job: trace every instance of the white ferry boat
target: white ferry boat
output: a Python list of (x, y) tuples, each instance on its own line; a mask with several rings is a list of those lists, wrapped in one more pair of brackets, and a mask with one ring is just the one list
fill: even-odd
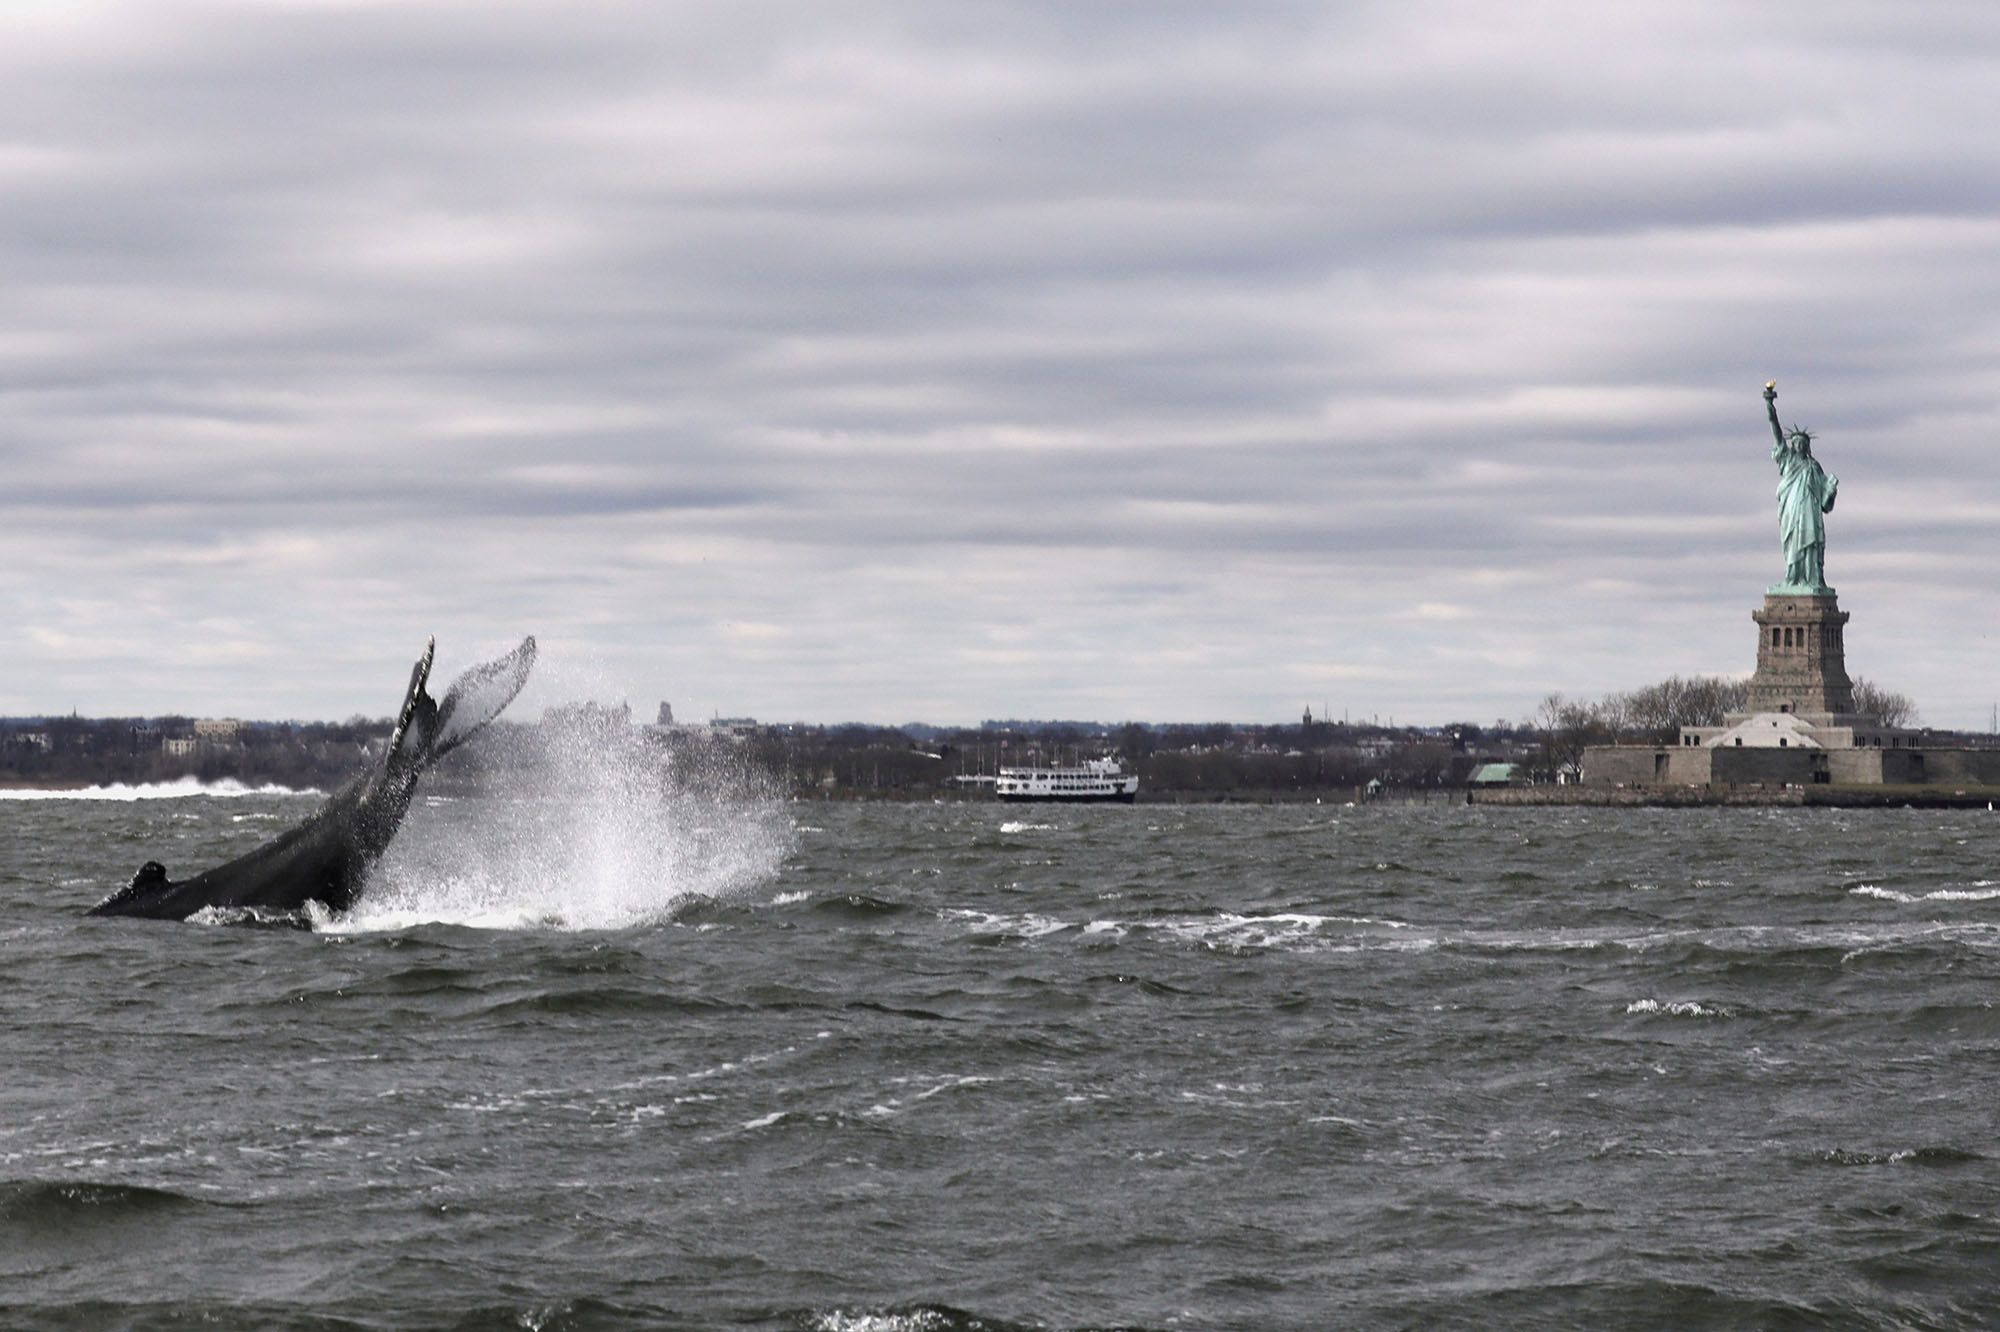
[(1140, 782), (1137, 773), (1125, 773), (1116, 759), (1092, 759), (1074, 767), (1001, 767), (994, 787), (999, 800), (1010, 802), (1111, 802), (1133, 803)]

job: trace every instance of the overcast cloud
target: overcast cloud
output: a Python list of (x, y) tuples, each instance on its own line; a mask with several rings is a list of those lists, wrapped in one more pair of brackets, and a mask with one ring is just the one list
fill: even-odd
[(1293, 719), (1305, 706), (1422, 722), (1525, 716), (1548, 690), (1593, 695), (1680, 673), (1747, 672), (1761, 590), (1781, 576), (1763, 380), (1841, 480), (1827, 567), (1848, 612), (1849, 669), (1914, 696), (1927, 723), (1985, 728), (2000, 685), (2000, 9), (1984, 4), (1683, 4), (569, 3), (146, 3), (0, 8), (0, 713), (384, 714), (429, 633), (446, 672), (536, 632), (551, 667), (529, 707), (577, 693), (771, 720)]

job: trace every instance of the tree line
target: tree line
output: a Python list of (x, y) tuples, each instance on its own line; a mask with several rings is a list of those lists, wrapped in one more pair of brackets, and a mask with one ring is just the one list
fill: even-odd
[[(1553, 691), (1542, 699), (1531, 722), (1543, 765), (1554, 770), (1579, 766), (1586, 747), (1607, 744), (1675, 744), (1683, 727), (1723, 726), (1726, 715), (1748, 710), (1749, 681), (1706, 676), (1684, 677), (1676, 675), (1632, 691), (1608, 694), (1596, 700), (1572, 698)], [(1893, 727), (1912, 726), (1918, 719), (1913, 700), (1862, 677), (1853, 678), (1855, 710)]]
[[(380, 757), (392, 727), (390, 720), (355, 717), (343, 722), (246, 722), (224, 741), (195, 738), (191, 718), (100, 718), (66, 717), (0, 718), (0, 780), (16, 786), (140, 785), (192, 778), (205, 783), (234, 778), (247, 784), (326, 789), (351, 776), (370, 755)], [(185, 742), (169, 749), (167, 740)]]
[[(544, 764), (548, 744), (656, 747), (666, 754), (725, 750), (767, 777), (769, 789), (803, 799), (972, 797), (980, 787), (956, 779), (991, 774), (1000, 766), (1033, 766), (1114, 754), (1141, 777), (1142, 798), (1215, 799), (1350, 798), (1375, 782), (1392, 791), (1420, 792), (1458, 787), (1483, 763), (1516, 763), (1544, 782), (1579, 764), (1587, 745), (1617, 743), (1672, 743), (1683, 726), (1713, 726), (1747, 706), (1747, 683), (1715, 677), (1676, 677), (1592, 700), (1550, 693), (1527, 720), (1406, 727), (1314, 720), (1274, 724), (1176, 724), (1019, 721), (968, 727), (845, 725), (746, 726), (727, 734), (699, 727), (635, 728), (626, 709), (583, 705), (550, 711), (540, 724), (499, 721), (480, 742), (455, 754), (435, 780), (473, 785), (484, 771)], [(225, 741), (196, 740), (170, 751), (164, 740), (194, 735), (187, 717), (90, 719), (73, 717), (0, 719), (0, 784), (61, 786), (234, 778), (248, 783), (332, 789), (381, 756), (391, 729), (390, 719), (349, 718), (346, 722), (245, 723)], [(1856, 708), (1897, 726), (1913, 724), (1917, 712), (1908, 698), (1857, 678)]]

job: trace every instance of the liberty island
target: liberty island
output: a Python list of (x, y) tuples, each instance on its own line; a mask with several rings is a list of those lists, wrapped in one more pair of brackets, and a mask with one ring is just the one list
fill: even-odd
[(1714, 792), (1820, 786), (2000, 785), (2000, 751), (1933, 745), (1920, 729), (1892, 725), (1856, 709), (1854, 685), (1846, 669), (1844, 631), (1850, 617), (1826, 580), (1826, 516), (1834, 509), (1839, 480), (1814, 457), (1812, 432), (1779, 424), (1776, 381), (1767, 381), (1763, 393), (1779, 478), (1776, 494), (1784, 576), (1766, 589), (1762, 606), (1750, 614), (1758, 629), (1757, 656), (1744, 711), (1727, 714), (1719, 726), (1682, 726), (1676, 745), (1597, 745), (1585, 750), (1583, 779), (1586, 786), (1662, 791), (1702, 788)]

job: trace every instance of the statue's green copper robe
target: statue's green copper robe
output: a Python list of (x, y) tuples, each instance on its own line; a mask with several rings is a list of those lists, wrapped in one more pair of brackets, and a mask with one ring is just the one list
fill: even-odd
[(1785, 588), (1803, 591), (1825, 592), (1824, 569), (1825, 527), (1823, 515), (1833, 509), (1839, 480), (1825, 471), (1810, 453), (1788, 442), (1774, 445), (1772, 456), (1780, 471), (1777, 495), (1781, 538), (1786, 560)]

